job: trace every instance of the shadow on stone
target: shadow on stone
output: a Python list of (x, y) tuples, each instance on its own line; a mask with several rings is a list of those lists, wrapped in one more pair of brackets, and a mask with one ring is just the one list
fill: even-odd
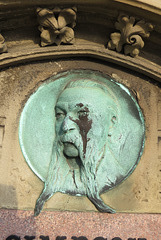
[[(34, 213), (30, 211), (26, 211), (16, 210), (17, 207), (18, 209), (18, 204), (16, 190), (14, 186), (0, 185), (0, 208), (1, 206), (0, 213), (0, 233), (1, 239), (6, 240), (22, 240), (20, 239), (32, 240), (36, 238), (36, 227), (35, 220), (33, 214)], [(12, 210), (9, 204), (11, 201), (9, 198), (13, 198), (12, 199)], [(4, 203), (5, 201), (5, 206), (7, 206), (7, 208), (1, 205), (2, 201)], [(26, 235), (29, 231), (30, 235)]]

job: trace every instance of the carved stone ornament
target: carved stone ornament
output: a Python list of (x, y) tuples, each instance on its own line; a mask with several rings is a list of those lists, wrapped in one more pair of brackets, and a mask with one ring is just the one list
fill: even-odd
[(143, 152), (145, 134), (144, 119), (140, 108), (136, 101), (130, 93), (127, 88), (111, 79), (106, 75), (101, 74), (100, 72), (88, 70), (74, 70), (59, 74), (50, 78), (47, 82), (40, 86), (36, 92), (31, 95), (25, 106), (21, 115), (19, 131), (19, 135), (20, 145), (24, 156), (28, 164), (33, 171), (44, 183), (44, 189), (37, 201), (35, 209), (35, 215), (38, 215), (42, 209), (45, 202), (57, 192), (67, 193), (78, 196), (86, 195), (99, 211), (113, 213), (116, 211), (105, 204), (100, 195), (119, 184), (129, 176), (135, 168)]
[(62, 43), (67, 44), (73, 44), (75, 39), (74, 38), (74, 32), (73, 28), (75, 27), (76, 23), (76, 13), (77, 9), (75, 7), (71, 8), (66, 8), (61, 10), (61, 9), (57, 7), (51, 10), (44, 8), (37, 8), (37, 13), (39, 25), (39, 29), (41, 32), (41, 46), (45, 46), (54, 44), (59, 45)]
[(0, 53), (8, 52), (7, 51), (7, 46), (6, 46), (4, 37), (0, 34)]
[(130, 55), (133, 57), (138, 56), (140, 51), (144, 46), (144, 42), (142, 38), (147, 38), (151, 35), (150, 34), (149, 32), (153, 30), (153, 26), (151, 23), (147, 23), (143, 20), (138, 21), (133, 17), (128, 16), (123, 14), (119, 15), (118, 20), (115, 24), (116, 29), (120, 31), (120, 34), (119, 32), (115, 32), (110, 35), (111, 40), (108, 43), (108, 48), (112, 50), (117, 50), (115, 51), (119, 52), (123, 51), (125, 55)]

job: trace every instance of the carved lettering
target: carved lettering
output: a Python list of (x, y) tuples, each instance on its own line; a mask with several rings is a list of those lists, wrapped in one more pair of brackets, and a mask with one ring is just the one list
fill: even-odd
[[(21, 240), (21, 238), (16, 235), (10, 235), (10, 236), (5, 239), (7, 240)], [(71, 239), (76, 240), (88, 240), (88, 238), (84, 236), (78, 236), (80, 237), (72, 236)], [(32, 240), (36, 238), (35, 236), (29, 236), (27, 235), (23, 238), (27, 240)], [(50, 240), (49, 236), (46, 236), (40, 235), (39, 239), (44, 240)], [(68, 238), (65, 236), (58, 236), (54, 239), (57, 240), (64, 240)], [(126, 240), (148, 240), (145, 238), (129, 238)], [(108, 240), (108, 239), (100, 236), (93, 239), (94, 240)], [(115, 237), (110, 240), (124, 240), (119, 237)]]
[(63, 240), (67, 239), (66, 236), (58, 236), (57, 235), (56, 240)]
[(78, 237), (72, 236), (71, 239), (76, 240), (89, 240), (84, 236), (82, 236)]
[(117, 237), (113, 238), (111, 239), (113, 240), (123, 240), (121, 238)]
[(16, 235), (10, 235), (10, 236), (5, 239), (7, 240), (21, 240), (21, 238)]
[[(49, 240), (49, 238), (50, 237), (41, 235), (40, 238), (40, 239), (45, 240)], [(64, 239), (60, 239), (58, 240), (62, 240)], [(57, 238), (55, 239), (57, 240)]]
[(107, 238), (99, 237), (97, 237), (93, 240), (107, 240)]
[(35, 236), (27, 236), (27, 234), (24, 238), (27, 240), (31, 240), (35, 239)]

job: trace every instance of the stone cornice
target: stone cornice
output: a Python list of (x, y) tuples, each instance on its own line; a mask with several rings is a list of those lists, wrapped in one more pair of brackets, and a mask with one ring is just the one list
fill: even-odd
[[(18, 0), (13, 1), (1, 0), (0, 3), (0, 29), (9, 53), (2, 53), (0, 56), (0, 69), (7, 67), (26, 62), (36, 61), (38, 60), (74, 57), (92, 57), (98, 59), (102, 59), (108, 62), (116, 63), (116, 64), (142, 73), (152, 78), (156, 81), (161, 82), (161, 78), (160, 74), (161, 70), (161, 16), (161, 2), (146, 0), (94, 0), (77, 0), (73, 1), (53, 0)], [(40, 47), (40, 33), (37, 28), (39, 24), (37, 20), (36, 11), (37, 7), (52, 9), (57, 6), (63, 8), (69, 8), (76, 6), (78, 10), (77, 15), (77, 23), (74, 29), (76, 43), (72, 46), (54, 46), (44, 48)], [(110, 39), (110, 34), (116, 31), (115, 28), (115, 23), (118, 17), (122, 12), (131, 17), (135, 18), (136, 22), (144, 21), (153, 25), (154, 27), (148, 39), (145, 39), (145, 47), (140, 47), (141, 50), (138, 57), (135, 60), (128, 56), (125, 56), (122, 50), (118, 53), (108, 49), (106, 49), (107, 44)]]
[(64, 0), (47, 0), (49, 1), (43, 0), (1, 0), (0, 3), (0, 8), (6, 8), (17, 7), (17, 6), (21, 7), (41, 5), (49, 5), (54, 4), (65, 5), (69, 4), (71, 5), (75, 4), (84, 5), (103, 5), (116, 4), (118, 3), (125, 4), (129, 6), (131, 6), (143, 9), (157, 14), (161, 15), (161, 2), (157, 0), (152, 0), (154, 1), (148, 0), (82, 0), (72, 0), (68, 1)]
[[(89, 20), (93, 13), (95, 17), (97, 13), (102, 16), (102, 19), (106, 17), (113, 19), (117, 18), (119, 13), (122, 11), (130, 15), (134, 15), (135, 17), (142, 18), (147, 21), (149, 21), (156, 26), (156, 31), (161, 32), (161, 2), (156, 1), (144, 0), (89, 0), (85, 1), (79, 0), (73, 0), (67, 1), (63, 0), (57, 1), (59, 0), (47, 0), (49, 1), (41, 0), (33, 0), (35, 1), (29, 0), (0, 0), (0, 30), (14, 28), (19, 27), (20, 21), (24, 22), (23, 21), (24, 16), (26, 24), (34, 25), (34, 21), (31, 20), (35, 13), (36, 7), (43, 7), (52, 8), (56, 6), (64, 7), (68, 7), (75, 6), (78, 8), (78, 18), (81, 22), (84, 17), (84, 14), (89, 13)], [(97, 22), (97, 18), (92, 18), (92, 22)], [(21, 20), (15, 23), (16, 17)], [(106, 21), (102, 20), (102, 24), (106, 25)], [(12, 17), (13, 19), (13, 25), (12, 22)]]
[(18, 64), (47, 59), (48, 60), (60, 58), (83, 57), (89, 57), (95, 59), (99, 59), (122, 66), (143, 74), (150, 77), (156, 81), (161, 82), (161, 76), (160, 74), (161, 70), (161, 66), (157, 64), (145, 59), (141, 57), (137, 57), (137, 60), (128, 56), (123, 55), (113, 51), (111, 51), (102, 47), (86, 45), (82, 45), (77, 46), (73, 45), (66, 46), (50, 47), (42, 48), (38, 48), (25, 50), (14, 53), (10, 53), (4, 54), (0, 56), (0, 67), (1, 69), (9, 66), (13, 66)]

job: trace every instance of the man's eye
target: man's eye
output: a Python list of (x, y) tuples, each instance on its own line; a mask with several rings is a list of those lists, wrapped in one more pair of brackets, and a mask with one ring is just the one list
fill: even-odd
[(64, 117), (66, 115), (62, 112), (58, 112), (57, 114), (56, 112), (56, 119), (58, 119)]

